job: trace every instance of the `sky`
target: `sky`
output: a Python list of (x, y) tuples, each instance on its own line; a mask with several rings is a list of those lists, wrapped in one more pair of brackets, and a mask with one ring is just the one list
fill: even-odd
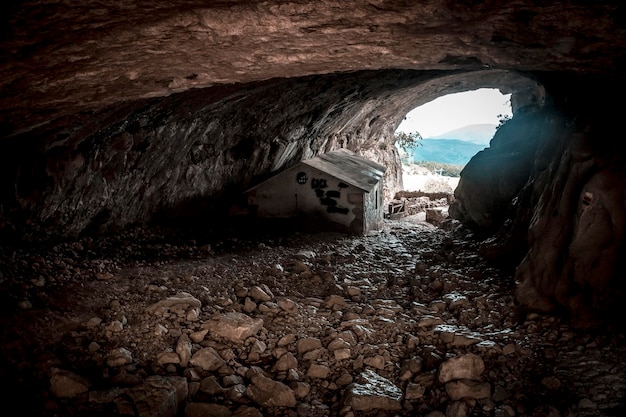
[(471, 91), (443, 96), (410, 111), (403, 122), (399, 126), (397, 130), (408, 133), (419, 132), (422, 137), (430, 137), (439, 135), (467, 125), (478, 124), (491, 124), (498, 125), (500, 121), (497, 116), (501, 115), (512, 116), (509, 99), (511, 94), (503, 95), (496, 89), (488, 89), (485, 88)]

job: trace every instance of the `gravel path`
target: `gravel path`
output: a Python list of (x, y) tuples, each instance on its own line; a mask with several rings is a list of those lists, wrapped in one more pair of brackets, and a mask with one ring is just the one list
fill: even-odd
[[(489, 265), (478, 256), (478, 243), (465, 231), (447, 232), (414, 217), (386, 221), (385, 229), (372, 237), (352, 237), (336, 233), (281, 233), (267, 230), (257, 235), (191, 236), (134, 232), (118, 238), (89, 239), (47, 247), (1, 248), (2, 337), (0, 341), (4, 404), (17, 404), (21, 415), (79, 416), (88, 415), (225, 416), (515, 416), (621, 416), (626, 414), (626, 348), (623, 334), (613, 329), (580, 330), (571, 328), (562, 318), (520, 312), (511, 296), (511, 273)], [(173, 406), (162, 392), (172, 386), (179, 397)], [(366, 391), (369, 377), (376, 379), (380, 391)], [(456, 361), (470, 361), (477, 366), (455, 366)], [(236, 328), (230, 329), (232, 317), (239, 317)]]

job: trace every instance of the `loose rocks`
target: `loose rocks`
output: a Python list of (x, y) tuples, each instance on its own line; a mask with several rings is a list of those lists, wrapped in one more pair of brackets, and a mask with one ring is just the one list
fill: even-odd
[[(210, 243), (212, 252), (201, 249), (209, 243), (160, 244), (141, 242), (139, 233), (124, 243), (83, 241), (78, 244), (62, 244), (50, 250), (3, 252), (3, 282), (7, 306), (14, 308), (2, 317), (0, 343), (7, 404), (21, 400), (23, 415), (73, 417), (78, 415), (115, 416), (195, 417), (205, 415), (251, 417), (389, 416), (565, 416), (592, 417), (623, 414), (626, 373), (626, 351), (623, 334), (613, 331), (591, 333), (572, 328), (562, 318), (520, 313), (511, 295), (511, 275), (488, 264), (478, 256), (478, 245), (467, 232), (438, 229), (408, 219), (387, 221), (385, 230), (375, 236), (357, 237), (328, 233)], [(33, 308), (20, 308), (23, 299), (31, 300)], [(156, 249), (163, 256), (147, 256)]]

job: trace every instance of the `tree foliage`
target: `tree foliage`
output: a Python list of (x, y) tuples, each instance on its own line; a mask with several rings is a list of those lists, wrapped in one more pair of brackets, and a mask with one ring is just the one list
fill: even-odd
[(422, 139), (422, 136), (417, 132), (412, 132), (408, 133), (404, 132), (396, 132), (394, 135), (396, 145), (406, 152), (415, 147), (419, 146), (418, 141)]
[(497, 117), (498, 117), (499, 121), (499, 123), (496, 128), (496, 132), (498, 130), (505, 125), (511, 120), (511, 116), (499, 114)]

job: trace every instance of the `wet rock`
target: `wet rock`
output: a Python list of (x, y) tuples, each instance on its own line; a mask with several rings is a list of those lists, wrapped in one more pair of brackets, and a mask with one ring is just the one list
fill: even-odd
[(369, 369), (359, 375), (358, 382), (349, 385), (346, 389), (346, 394), (344, 399), (344, 403), (356, 411), (389, 410), (395, 411), (402, 409), (401, 401), (402, 395), (402, 391), (387, 379), (382, 377)]

